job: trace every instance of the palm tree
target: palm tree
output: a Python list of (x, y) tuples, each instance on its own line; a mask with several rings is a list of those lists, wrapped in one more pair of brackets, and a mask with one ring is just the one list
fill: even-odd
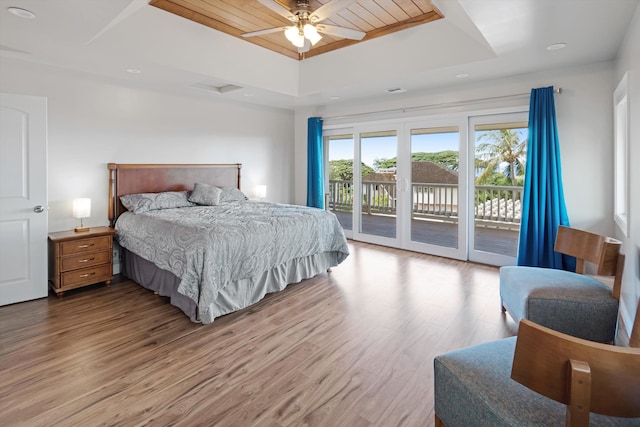
[(480, 184), (489, 179), (498, 166), (503, 163), (507, 164), (503, 174), (510, 178), (512, 187), (516, 185), (516, 176), (521, 175), (524, 171), (524, 159), (526, 152), (527, 139), (521, 140), (521, 134), (514, 129), (500, 129), (484, 132), (478, 136), (478, 142), (484, 140), (488, 142), (479, 143), (476, 149), (476, 157), (480, 159), (480, 163), (486, 168), (482, 172), (478, 177), (476, 182)]

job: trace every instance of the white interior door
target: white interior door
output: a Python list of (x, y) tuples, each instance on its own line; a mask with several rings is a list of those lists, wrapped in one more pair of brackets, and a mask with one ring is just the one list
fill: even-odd
[(47, 149), (47, 107), (46, 98), (11, 94), (0, 94), (0, 305), (4, 305), (44, 297), (48, 295), (47, 268), (47, 186), (46, 181)]

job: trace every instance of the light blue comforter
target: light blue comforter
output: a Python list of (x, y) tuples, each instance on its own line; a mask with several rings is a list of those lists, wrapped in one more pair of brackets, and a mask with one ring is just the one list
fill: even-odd
[(118, 242), (123, 247), (154, 263), (157, 267), (171, 272), (182, 280), (177, 291), (187, 296), (198, 304), (202, 320), (206, 322), (208, 309), (217, 296), (218, 292), (230, 282), (259, 276), (268, 270), (288, 261), (325, 252), (336, 252), (338, 263), (342, 262), (349, 253), (343, 230), (334, 214), (323, 210), (298, 206), (255, 202), (235, 202), (216, 206), (202, 206), (157, 210), (135, 214), (128, 212), (122, 214), (116, 224)]

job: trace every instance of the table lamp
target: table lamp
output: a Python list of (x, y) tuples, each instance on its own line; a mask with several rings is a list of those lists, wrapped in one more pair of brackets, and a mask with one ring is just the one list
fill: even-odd
[(73, 200), (73, 217), (80, 219), (80, 226), (74, 228), (74, 232), (80, 232), (89, 231), (89, 227), (83, 225), (83, 218), (87, 218), (90, 217), (91, 209), (91, 198), (78, 198)]

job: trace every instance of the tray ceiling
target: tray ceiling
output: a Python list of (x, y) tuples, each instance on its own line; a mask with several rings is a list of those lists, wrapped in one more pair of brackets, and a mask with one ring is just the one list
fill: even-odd
[[(303, 59), (382, 36), (443, 18), (442, 13), (434, 7), (430, 0), (359, 0), (321, 23), (356, 29), (367, 33), (362, 41), (349, 40), (326, 35), (305, 54), (298, 54), (297, 49), (287, 40), (282, 32), (248, 38), (240, 37), (244, 33), (290, 25), (287, 20), (255, 0), (240, 1), (234, 0), (151, 0), (149, 4), (164, 10), (239, 38), (246, 41), (295, 59)], [(295, 9), (296, 1), (277, 0), (284, 8)], [(310, 0), (311, 10), (317, 9), (329, 0)]]

